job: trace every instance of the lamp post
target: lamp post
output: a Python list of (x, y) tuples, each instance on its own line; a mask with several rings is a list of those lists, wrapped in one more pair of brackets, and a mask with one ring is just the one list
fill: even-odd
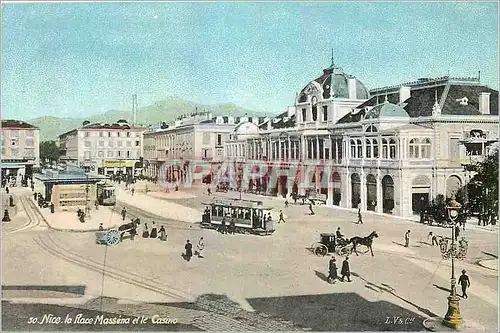
[(452, 240), (451, 247), (452, 251), (451, 256), (451, 292), (448, 298), (448, 309), (443, 321), (442, 324), (453, 329), (460, 329), (462, 326), (462, 318), (460, 314), (459, 302), (459, 298), (456, 294), (456, 284), (454, 268), (455, 246), (455, 234), (456, 220), (459, 215), (459, 209), (461, 208), (461, 204), (454, 199), (452, 199), (446, 208), (450, 219), (452, 223)]

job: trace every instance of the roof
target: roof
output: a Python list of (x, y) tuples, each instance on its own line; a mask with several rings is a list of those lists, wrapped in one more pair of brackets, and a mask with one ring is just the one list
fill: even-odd
[(106, 176), (98, 175), (86, 174), (82, 171), (83, 172), (59, 172), (48, 170), (46, 170), (44, 174), (35, 174), (35, 178), (43, 182), (70, 182), (91, 183), (95, 183), (109, 178)]
[(269, 118), (268, 120), (261, 123), (259, 123), (259, 128), (265, 130), (267, 130), (267, 125), (269, 121), (271, 125), (271, 129), (273, 129), (290, 128), (295, 127), (295, 123), (296, 119), (295, 114), (288, 118), (288, 111), (286, 111), (273, 118)]
[(307, 102), (308, 89), (313, 82), (315, 82), (321, 86), (323, 91), (322, 95), (324, 99), (332, 98), (331, 94), (333, 91), (333, 97), (349, 98), (348, 79), (356, 79), (356, 99), (367, 99), (370, 95), (364, 84), (353, 76), (344, 73), (343, 69), (332, 63), (329, 67), (323, 70), (323, 75), (315, 79), (303, 88), (299, 95), (299, 102)]
[[(433, 85), (432, 80), (427, 87), (412, 87), (410, 93), (410, 97), (401, 105), (411, 118), (432, 116), (432, 110), (436, 100), (440, 103), (442, 115), (481, 115), (479, 108), (479, 99), (480, 93), (485, 92), (490, 93), (490, 115), (498, 115), (498, 91), (479, 84), (471, 84), (449, 83), (449, 86), (445, 80), (438, 85)], [(377, 95), (373, 96), (356, 108), (362, 110), (356, 114), (349, 114), (340, 119), (338, 123), (358, 122), (360, 119), (361, 112), (366, 108), (371, 106), (377, 107), (378, 102), (385, 100), (386, 96), (389, 103), (395, 104), (399, 104), (399, 92), (393, 92), (386, 95), (382, 91)], [(466, 96), (468, 102), (463, 106), (459, 101)]]
[(365, 117), (366, 119), (381, 118), (403, 117), (407, 118), (409, 116), (402, 106), (394, 104), (387, 102), (378, 105), (373, 108), (367, 112)]
[(1, 124), (2, 128), (13, 128), (32, 129), (37, 129), (37, 127), (23, 121), (17, 120), (6, 120), (2, 119)]
[(92, 129), (113, 130), (118, 130), (139, 129), (146, 129), (140, 126), (135, 126), (125, 123), (120, 124), (114, 123), (116, 124), (111, 124), (93, 123), (95, 124), (90, 124), (82, 127), (80, 128), (81, 130)]
[(201, 204), (208, 205), (233, 206), (236, 207), (253, 208), (257, 208), (267, 210), (272, 208), (268, 207), (262, 205), (262, 201), (244, 200), (233, 199), (227, 198), (214, 198), (212, 201), (208, 202), (204, 202)]

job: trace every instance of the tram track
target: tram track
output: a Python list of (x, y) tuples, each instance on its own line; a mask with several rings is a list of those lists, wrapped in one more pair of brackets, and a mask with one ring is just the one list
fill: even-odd
[[(204, 229), (198, 228), (193, 229), (193, 225), (199, 226), (195, 223), (181, 222), (169, 219), (164, 218), (131, 205), (121, 202), (117, 202), (117, 205), (112, 208), (112, 212), (120, 214), (120, 210), (118, 206), (125, 207), (127, 210), (127, 218), (138, 218), (142, 220), (145, 219), (153, 221), (157, 224), (163, 224), (167, 225), (169, 229), (190, 230), (198, 230), (200, 231)], [(200, 223), (201, 221), (201, 217), (202, 213), (200, 213)]]
[(103, 274), (111, 279), (143, 289), (181, 301), (190, 301), (191, 299), (190, 295), (177, 290), (173, 290), (173, 288), (166, 288), (165, 285), (137, 274), (124, 271), (124, 270), (107, 265), (103, 268), (103, 264), (89, 259), (70, 251), (57, 244), (48, 234), (46, 240), (40, 235), (34, 239), (35, 243), (47, 253), (57, 258), (97, 273)]
[(25, 212), (28, 218), (28, 223), (25, 224), (13, 230), (4, 233), (4, 235), (9, 235), (31, 229), (40, 225), (40, 219), (36, 218), (37, 210), (33, 208), (34, 203), (31, 202), (30, 199), (25, 196), (19, 196), (19, 201)]

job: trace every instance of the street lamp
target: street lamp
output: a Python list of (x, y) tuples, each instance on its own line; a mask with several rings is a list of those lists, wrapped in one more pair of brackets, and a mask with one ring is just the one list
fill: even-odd
[(459, 215), (459, 211), (462, 205), (454, 199), (452, 199), (446, 208), (448, 213), (449, 218), (452, 223), (452, 240), (451, 247), (452, 251), (451, 256), (451, 292), (448, 298), (448, 310), (443, 320), (442, 324), (453, 329), (460, 329), (462, 326), (462, 318), (460, 314), (459, 302), (459, 298), (456, 294), (456, 283), (454, 270), (455, 244), (455, 234), (456, 220)]

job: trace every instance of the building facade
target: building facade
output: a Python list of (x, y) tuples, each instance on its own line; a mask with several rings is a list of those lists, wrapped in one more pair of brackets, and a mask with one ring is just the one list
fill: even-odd
[(33, 168), (40, 166), (39, 139), (39, 129), (36, 127), (25, 122), (16, 120), (2, 120), (1, 138), (2, 148), (2, 179), (6, 176), (13, 176), (24, 175), (31, 178), (33, 174)]
[(59, 136), (59, 146), (61, 150), (61, 154), (60, 161), (79, 166), (89, 167), (93, 171), (103, 175), (122, 174), (135, 175), (142, 170), (141, 161), (143, 154), (143, 134), (146, 129), (142, 127), (129, 125), (126, 121), (120, 121), (115, 124), (87, 124), (77, 129), (70, 131)]
[[(145, 176), (161, 181), (189, 183), (205, 181), (209, 183), (224, 160), (224, 145), (230, 138), (235, 126), (243, 119), (258, 122), (252, 118), (224, 116), (213, 117), (209, 112), (195, 112), (191, 116), (181, 118), (170, 124), (164, 124), (161, 128), (144, 133), (144, 148)], [(193, 163), (204, 164), (204, 171), (205, 179), (193, 178)], [(166, 164), (169, 167), (163, 168)]]
[(237, 144), (247, 149), (243, 156), (237, 156), (237, 161), (247, 163), (246, 168), (257, 169), (253, 166), (262, 166), (258, 179), (251, 179), (268, 194), (283, 195), (290, 193), (303, 193), (308, 190), (320, 192), (327, 195), (327, 204), (391, 214), (407, 217), (417, 213), (439, 195), (449, 198), (455, 196), (466, 182), (464, 164), (481, 159), (498, 139), (498, 92), (480, 84), (479, 78), (459, 78), (445, 77), (434, 79), (422, 79), (397, 86), (385, 87), (368, 92), (364, 85), (337, 67), (333, 65), (324, 70), (323, 76), (310, 82), (297, 97), (294, 114), (289, 111), (259, 125), (259, 133)]

